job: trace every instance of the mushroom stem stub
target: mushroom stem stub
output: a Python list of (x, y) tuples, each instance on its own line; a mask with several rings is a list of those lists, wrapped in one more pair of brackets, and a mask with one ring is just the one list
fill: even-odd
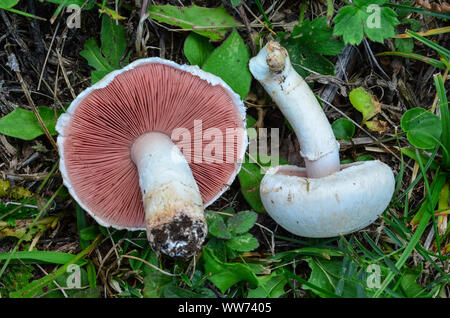
[(336, 140), (331, 127), (319, 103), (306, 82), (292, 67), (287, 51), (275, 41), (270, 41), (255, 57), (250, 60), (249, 68), (253, 75), (262, 85), (272, 98), (291, 125), (300, 143), (302, 157), (304, 158), (308, 177), (317, 178), (329, 175), (339, 170), (340, 166), (339, 159), (339, 145)]
[(155, 250), (173, 257), (188, 257), (196, 253), (201, 247), (207, 233), (207, 228), (205, 218), (202, 198), (188, 163), (178, 148), (166, 134), (155, 132), (151, 132), (142, 135), (134, 142), (131, 151), (131, 158), (138, 168), (139, 180), (143, 201), (148, 240)]

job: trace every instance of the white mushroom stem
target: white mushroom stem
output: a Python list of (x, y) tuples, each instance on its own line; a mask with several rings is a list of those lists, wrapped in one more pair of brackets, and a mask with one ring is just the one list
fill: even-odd
[(339, 144), (336, 140), (331, 127), (320, 105), (306, 82), (292, 67), (287, 51), (276, 42), (272, 40), (260, 51), (258, 55), (250, 60), (249, 68), (253, 75), (262, 85), (278, 106), (291, 125), (300, 143), (301, 154), (304, 159), (308, 178), (318, 178), (329, 175), (339, 170), (340, 166), (339, 155)]
[(147, 236), (153, 248), (172, 257), (184, 257), (192, 255), (200, 248), (207, 233), (206, 222), (204, 217), (202, 197), (189, 165), (178, 148), (167, 135), (157, 132), (150, 132), (139, 137), (133, 144), (131, 151), (132, 161), (136, 164), (139, 174), (139, 182), (142, 194), (146, 220)]
[(261, 181), (260, 192), (262, 202), (269, 215), (284, 228), (292, 233), (302, 236), (323, 238), (354, 232), (372, 223), (387, 207), (394, 191), (395, 181), (393, 173), (389, 166), (377, 160), (354, 163), (340, 166), (338, 146), (331, 128), (319, 104), (305, 81), (296, 73), (291, 64), (286, 50), (277, 43), (272, 41), (255, 57), (250, 61), (250, 70), (263, 86), (281, 110), (292, 126), (300, 142), (301, 154), (305, 159), (306, 169), (287, 165), (270, 168)]

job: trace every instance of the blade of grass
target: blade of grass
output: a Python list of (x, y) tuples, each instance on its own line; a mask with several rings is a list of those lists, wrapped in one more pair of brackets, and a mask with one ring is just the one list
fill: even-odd
[[(421, 180), (422, 176), (422, 172), (420, 172), (417, 176), (416, 178), (407, 188), (393, 203), (394, 204), (398, 204), (403, 197), (407, 195), (410, 190), (415, 187), (417, 183)], [(435, 147), (424, 168), (425, 172), (429, 169), (439, 149), (439, 147)]]
[[(78, 234), (83, 229), (87, 228), (88, 226), (85, 212), (83, 210), (79, 205), (80, 204), (76, 204), (76, 208), (77, 222)], [(97, 277), (96, 270), (94, 264), (89, 260), (88, 260), (86, 268), (88, 276), (89, 286), (94, 289), (97, 285), (97, 280), (96, 282)], [(82, 249), (84, 249), (89, 246), (91, 242), (87, 240), (82, 239), (80, 234), (80, 245)]]
[[(0, 262), (8, 260), (12, 261), (15, 260), (19, 260), (25, 263), (36, 263), (43, 264), (41, 263), (58, 264), (64, 264), (72, 260), (75, 255), (67, 253), (60, 252), (46, 251), (19, 251), (14, 253), (10, 252), (11, 253), (4, 253), (0, 254)], [(81, 266), (85, 264), (85, 261), (80, 261), (76, 263)]]
[[(401, 269), (420, 240), (432, 216), (433, 210), (431, 195), (432, 193), (429, 188), (428, 182), (424, 176), (425, 184), (427, 188), (427, 205), (428, 209), (422, 216), (415, 232), (402, 254), (399, 259), (395, 265), (396, 269), (399, 270)], [(375, 293), (373, 297), (376, 298), (381, 296), (381, 295), (394, 278), (396, 273), (391, 270), (383, 282), (381, 286)], [(436, 182), (434, 187), (433, 192), (438, 191), (439, 193), (445, 182), (446, 178), (444, 174), (440, 174), (435, 178), (439, 178), (439, 182)], [(424, 168), (421, 162), (419, 157), (420, 164), (423, 175), (424, 175)]]
[[(78, 233), (85, 228), (88, 227), (87, 222), (85, 215), (85, 213), (81, 207), (80, 208), (79, 204), (76, 204), (76, 208), (77, 224)], [(81, 238), (81, 235), (80, 237), (80, 245), (83, 249), (87, 247), (90, 243), (90, 242)]]
[[(400, 151), (401, 153), (414, 160), (415, 161), (417, 161), (417, 157), (415, 152), (414, 149), (410, 148), (401, 148)], [(432, 160), (430, 167), (431, 169), (435, 170), (439, 168), (439, 163), (436, 161)], [(422, 161), (427, 161), (431, 158), (429, 156), (421, 152), (420, 155)]]
[(443, 75), (439, 74), (434, 76), (434, 80), (439, 100), (439, 103), (442, 126), (442, 136), (441, 136), (443, 147), (443, 159), (442, 161), (445, 168), (450, 168), (450, 157), (449, 153), (450, 149), (450, 117), (446, 92), (442, 76)]
[(272, 28), (272, 26), (262, 6), (259, 0), (255, 0), (255, 3), (258, 8), (258, 9), (263, 16), (265, 22), (269, 28)]
[(32, 14), (25, 12), (12, 8), (4, 8), (4, 10), (12, 12), (26, 17), (35, 19), (43, 21), (47, 21), (46, 19), (38, 16), (36, 16)]
[(422, 62), (426, 63), (434, 67), (444, 70), (446, 69), (446, 65), (442, 62), (438, 60), (420, 55), (421, 54), (412, 53), (408, 53), (396, 51), (385, 51), (387, 52), (382, 52), (374, 55), (377, 56), (399, 56), (405, 58), (409, 58), (421, 61)]
[(301, 283), (326, 295), (333, 298), (343, 298), (340, 296), (335, 294), (328, 291), (309, 282), (305, 280), (294, 274), (285, 268), (283, 268), (283, 270), (288, 277), (297, 281)]
[[(441, 27), (443, 28), (438, 28), (429, 30), (425, 32), (421, 32), (417, 33), (418, 35), (423, 36), (428, 36), (446, 33), (449, 32), (450, 32), (450, 27)], [(399, 34), (393, 37), (396, 38), (409, 38), (412, 36), (406, 33), (404, 34)]]
[(408, 29), (407, 34), (408, 34), (415, 39), (421, 42), (431, 48), (435, 50), (443, 57), (447, 60), (449, 60), (450, 56), (450, 50), (447, 49), (428, 39)]
[(419, 8), (407, 5), (401, 4), (397, 4), (389, 2), (387, 2), (386, 5), (387, 6), (395, 8), (400, 8), (408, 10), (411, 12), (419, 13), (421, 14), (434, 16), (443, 19), (450, 19), (450, 14), (448, 13), (435, 12), (433, 11), (422, 8)]
[[(54, 193), (50, 199), (49, 199), (36, 216), (31, 224), (29, 225), (28, 230), (32, 229), (36, 224), (43, 214), (45, 212), (56, 197), (59, 191), (62, 189), (63, 185), (61, 185)], [(17, 243), (11, 253), (9, 253), (9, 257), (3, 265), (3, 266), (0, 271), (0, 278), (1, 278), (9, 263), (11, 259), (16, 252), (18, 247), (22, 242), (25, 237), (25, 234)]]
[(97, 238), (93, 242), (93, 243), (76, 255), (73, 259), (62, 266), (57, 270), (53, 273), (46, 276), (38, 280), (36, 280), (26, 285), (26, 286), (19, 290), (10, 294), (11, 298), (30, 298), (32, 297), (55, 279), (66, 272), (68, 267), (72, 264), (74, 264), (88, 254), (94, 249), (96, 248), (101, 241), (102, 236), (100, 233)]

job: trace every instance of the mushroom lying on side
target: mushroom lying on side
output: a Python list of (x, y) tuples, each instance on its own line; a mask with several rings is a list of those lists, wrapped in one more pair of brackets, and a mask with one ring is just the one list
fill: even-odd
[(199, 250), (207, 233), (204, 208), (216, 200), (227, 189), (239, 172), (247, 144), (247, 137), (245, 129), (245, 109), (239, 96), (221, 79), (194, 66), (180, 65), (173, 62), (157, 58), (149, 58), (135, 61), (121, 70), (112, 72), (99, 82), (81, 93), (57, 122), (58, 142), (60, 153), (60, 168), (65, 184), (76, 201), (103, 226), (111, 226), (119, 229), (146, 230), (150, 244), (156, 250), (173, 257), (189, 257)]
[(295, 131), (300, 143), (301, 155), (305, 160), (305, 168), (288, 165), (273, 167), (268, 170), (261, 183), (260, 188), (262, 202), (269, 215), (285, 229), (295, 234), (306, 237), (331, 237), (356, 231), (374, 222), (389, 204), (394, 190), (394, 175), (389, 166), (377, 160), (354, 163), (340, 166), (339, 147), (329, 123), (320, 105), (304, 79), (293, 69), (287, 51), (276, 42), (271, 41), (260, 51), (258, 55), (250, 60), (250, 70), (253, 75), (262, 85), (278, 106)]

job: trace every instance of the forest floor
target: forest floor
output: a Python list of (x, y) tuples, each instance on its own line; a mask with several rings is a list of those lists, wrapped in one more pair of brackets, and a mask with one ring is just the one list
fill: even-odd
[[(66, 1), (0, 0), (0, 214), (0, 297), (221, 297), (236, 298), (269, 297), (276, 298), (331, 297), (449, 297), (450, 241), (448, 219), (449, 124), (446, 83), (449, 53), (448, 1), (352, 1), (284, 1), (280, 0), (226, 1), (148, 1), (149, 11), (141, 9), (142, 1)], [(156, 56), (184, 64), (195, 64), (221, 77), (241, 96), (247, 108), (248, 126), (255, 128), (279, 128), (280, 160), (303, 166), (298, 140), (279, 110), (248, 71), (247, 62), (272, 38), (287, 48), (296, 69), (308, 82), (321, 103), (340, 145), (342, 163), (377, 159), (391, 166), (396, 178), (395, 192), (387, 209), (373, 224), (361, 230), (344, 236), (322, 239), (299, 237), (283, 229), (265, 211), (259, 198), (260, 168), (265, 164), (247, 162), (229, 189), (207, 209), (210, 230), (203, 249), (194, 257), (184, 260), (158, 255), (150, 248), (144, 231), (124, 231), (103, 227), (82, 210), (65, 187), (58, 168), (59, 158), (55, 125), (57, 118), (81, 92), (106, 74), (139, 58)], [(359, 29), (355, 12), (382, 23), (379, 30)], [(244, 64), (228, 65), (219, 56), (242, 54)], [(358, 93), (371, 100), (363, 111), (349, 97)], [(209, 21), (224, 19), (231, 25), (222, 29)], [(184, 10), (161, 9), (158, 5), (185, 6)], [(191, 4), (206, 9), (189, 15)], [(81, 7), (79, 19), (70, 15)], [(38, 113), (44, 122), (36, 121)]]

